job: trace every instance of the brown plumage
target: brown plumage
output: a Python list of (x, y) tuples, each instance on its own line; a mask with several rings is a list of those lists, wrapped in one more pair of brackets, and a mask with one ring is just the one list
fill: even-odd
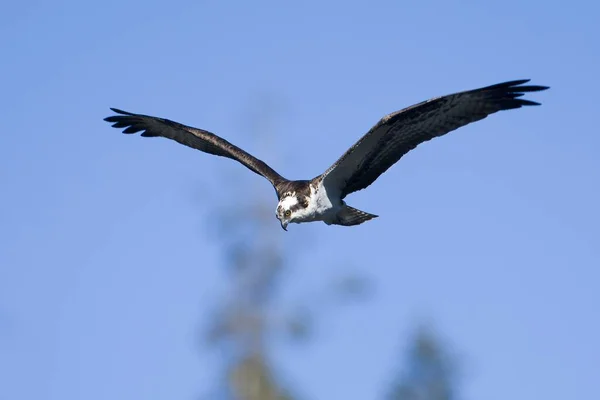
[(549, 89), (544, 86), (518, 86), (530, 80), (517, 80), (434, 98), (417, 104), (385, 116), (373, 127), (322, 175), (317, 178), (329, 180), (340, 192), (341, 199), (353, 192), (366, 188), (404, 155), (422, 143), (446, 134), (463, 126), (482, 119), (496, 112), (528, 106), (539, 105), (539, 103), (519, 98), (525, 93)]
[(114, 128), (125, 128), (122, 133), (131, 134), (143, 131), (140, 136), (147, 137), (163, 137), (174, 140), (189, 147), (211, 154), (226, 157), (238, 161), (252, 171), (265, 177), (274, 185), (287, 181), (263, 161), (253, 156), (222, 138), (208, 131), (188, 126), (163, 118), (131, 113), (114, 108), (110, 110), (122, 115), (109, 116), (103, 120), (113, 123)]
[(516, 80), (430, 99), (385, 116), (351, 147), (329, 168), (322, 174), (310, 180), (287, 180), (264, 162), (222, 138), (208, 131), (184, 125), (167, 119), (131, 113), (112, 108), (110, 109), (119, 114), (105, 118), (115, 128), (126, 128), (122, 131), (127, 134), (142, 132), (141, 137), (164, 137), (207, 153), (236, 160), (252, 171), (265, 177), (275, 188), (279, 202), (277, 216), (285, 229), (288, 222), (298, 222), (323, 221), (329, 224), (350, 226), (360, 224), (377, 216), (347, 206), (343, 200), (348, 194), (366, 188), (404, 155), (422, 143), (443, 135), (502, 110), (516, 109), (525, 106), (540, 105), (535, 102), (521, 98), (525, 93), (546, 90), (547, 86), (525, 85), (530, 80)]

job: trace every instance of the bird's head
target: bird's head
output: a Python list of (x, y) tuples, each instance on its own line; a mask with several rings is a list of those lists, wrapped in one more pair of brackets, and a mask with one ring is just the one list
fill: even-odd
[(307, 196), (298, 195), (294, 192), (284, 194), (281, 198), (278, 204), (276, 212), (276, 217), (280, 222), (283, 229), (287, 231), (287, 227), (290, 222), (297, 223), (302, 217), (306, 208), (307, 208), (309, 204)]

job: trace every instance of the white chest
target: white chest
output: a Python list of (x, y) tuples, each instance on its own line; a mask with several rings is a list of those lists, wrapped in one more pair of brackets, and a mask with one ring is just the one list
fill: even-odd
[(328, 195), (324, 186), (320, 185), (316, 187), (311, 186), (309, 204), (306, 209), (302, 210), (301, 215), (298, 215), (298, 220), (303, 221), (317, 221), (328, 220), (334, 217), (341, 207), (341, 201), (333, 201)]

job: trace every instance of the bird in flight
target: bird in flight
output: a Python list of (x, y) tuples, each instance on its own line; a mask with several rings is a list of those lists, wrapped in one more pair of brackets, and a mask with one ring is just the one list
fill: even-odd
[(525, 85), (529, 79), (506, 82), (434, 98), (386, 115), (351, 147), (332, 165), (322, 174), (310, 180), (289, 180), (283, 177), (266, 163), (224, 139), (208, 131), (184, 125), (167, 119), (127, 112), (111, 108), (117, 114), (103, 119), (116, 128), (125, 128), (122, 133), (131, 134), (142, 131), (141, 137), (164, 137), (207, 153), (236, 160), (252, 171), (264, 177), (273, 185), (279, 200), (275, 214), (283, 229), (287, 230), (288, 224), (321, 221), (328, 225), (352, 226), (361, 224), (378, 216), (348, 206), (344, 200), (347, 195), (366, 188), (403, 156), (420, 144), (501, 111), (540, 104), (521, 98), (525, 93), (546, 90), (545, 86)]

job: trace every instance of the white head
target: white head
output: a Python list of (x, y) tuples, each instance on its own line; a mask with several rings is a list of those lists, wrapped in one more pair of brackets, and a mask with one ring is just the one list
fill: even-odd
[(309, 201), (308, 197), (301, 195), (295, 193), (297, 192), (287, 192), (281, 197), (276, 210), (276, 217), (280, 222), (283, 229), (287, 231), (287, 225), (291, 222), (299, 222), (306, 213), (306, 209), (309, 205)]

